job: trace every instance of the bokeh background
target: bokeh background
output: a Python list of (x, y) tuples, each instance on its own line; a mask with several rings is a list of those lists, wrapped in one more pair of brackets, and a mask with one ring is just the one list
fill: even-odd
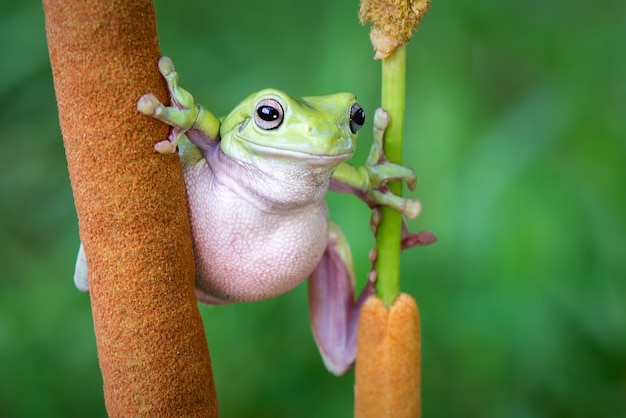
[[(406, 145), (405, 162), (416, 169), (421, 182), (413, 195), (423, 201), (423, 213), (410, 227), (435, 231), (440, 242), (402, 255), (402, 288), (416, 297), (421, 309), (423, 333), (423, 409), (425, 417), (626, 417), (626, 3), (614, 0), (593, 4), (579, 0), (534, 2), (478, 0), (472, 2), (436, 0), (408, 49)], [(0, 247), (0, 417), (93, 417), (106, 416), (88, 296), (75, 291), (71, 279), (79, 235), (60, 131), (45, 38), (43, 8), (38, 1), (3, 0), (0, 4)], [(156, 4), (162, 52), (174, 58), (184, 86), (216, 114), (224, 114), (252, 91), (273, 85), (298, 96), (353, 91), (370, 116), (379, 103), (380, 63), (373, 61), (367, 28), (357, 23), (357, 1), (321, 0), (306, 3), (285, 0), (224, 2), (157, 0)], [(270, 301), (214, 308), (201, 307), (211, 352), (222, 417), (346, 417), (352, 415), (353, 373), (337, 378), (325, 372), (310, 333), (305, 285)], [(331, 216), (342, 225), (352, 245), (360, 284), (369, 269), (367, 254), (374, 242), (368, 228), (368, 210), (350, 196), (330, 195)], [(355, 162), (363, 163), (372, 136), (364, 129)]]

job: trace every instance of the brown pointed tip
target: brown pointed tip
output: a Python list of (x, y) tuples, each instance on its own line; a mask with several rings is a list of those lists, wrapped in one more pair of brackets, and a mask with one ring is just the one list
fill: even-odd
[(411, 38), (414, 32), (419, 26), (424, 15), (427, 11), (430, 5), (430, 0), (361, 0), (361, 4), (359, 14), (359, 18), (362, 24), (371, 23), (372, 27), (370, 34), (370, 38), (376, 52), (374, 59), (381, 59), (390, 56), (398, 47), (407, 43)]
[(401, 294), (389, 310), (382, 301), (374, 295), (365, 302), (360, 315), (355, 378), (355, 418), (416, 418), (421, 416), (421, 346), (419, 316), (418, 308), (413, 298), (406, 294)]

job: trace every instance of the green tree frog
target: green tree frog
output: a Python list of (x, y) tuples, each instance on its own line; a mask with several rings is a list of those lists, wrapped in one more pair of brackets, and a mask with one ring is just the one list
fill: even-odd
[[(388, 121), (387, 113), (380, 108), (375, 115), (375, 140), (366, 166), (357, 168), (344, 162), (354, 153), (357, 134), (365, 122), (365, 114), (353, 94), (343, 93), (320, 97), (293, 98), (278, 90), (266, 89), (251, 95), (234, 108), (228, 116), (219, 119), (203, 107), (195, 104), (191, 94), (179, 86), (177, 73), (170, 58), (161, 57), (158, 68), (167, 82), (172, 104), (166, 107), (152, 94), (144, 95), (137, 104), (138, 111), (172, 126), (169, 138), (156, 144), (154, 149), (161, 153), (179, 152), (184, 172), (196, 262), (196, 296), (199, 301), (212, 305), (261, 300), (284, 294), (309, 277), (309, 304), (314, 335), (326, 366), (334, 374), (343, 374), (355, 361), (358, 312), (362, 303), (373, 291), (374, 274), (358, 299), (354, 301), (354, 276), (349, 246), (339, 227), (329, 220), (325, 197), (327, 189), (354, 193), (373, 208), (383, 204), (394, 208), (411, 218), (418, 215), (420, 208), (418, 201), (393, 195), (386, 186), (387, 181), (406, 181), (412, 189), (416, 184), (413, 170), (386, 162), (382, 148), (383, 133)], [(74, 280), (79, 290), (88, 291), (86, 258), (81, 245)], [(411, 234), (405, 229), (403, 247), (426, 244), (434, 240), (430, 233)]]

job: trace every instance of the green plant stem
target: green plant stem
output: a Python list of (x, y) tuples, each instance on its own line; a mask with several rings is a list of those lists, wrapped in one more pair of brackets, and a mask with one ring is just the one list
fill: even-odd
[[(393, 54), (382, 60), (382, 107), (390, 114), (390, 122), (384, 136), (384, 149), (388, 160), (393, 163), (402, 165), (402, 148), (405, 106), (405, 90), (406, 56), (405, 46), (400, 46)], [(376, 265), (378, 276), (376, 287), (376, 294), (387, 306), (391, 306), (400, 292), (400, 265), (402, 217), (400, 213), (393, 209), (385, 206), (381, 207), (382, 217), (377, 233), (377, 242), (378, 254)], [(402, 182), (393, 182), (388, 185), (392, 192), (398, 196), (402, 195)]]

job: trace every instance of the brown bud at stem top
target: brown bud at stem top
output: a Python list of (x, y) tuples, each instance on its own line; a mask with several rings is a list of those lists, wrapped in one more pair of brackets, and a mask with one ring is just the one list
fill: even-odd
[(430, 0), (361, 0), (359, 15), (360, 22), (364, 24), (368, 22), (372, 24), (370, 38), (376, 51), (374, 59), (380, 59), (388, 57), (398, 47), (405, 44), (411, 39), (412, 35), (419, 25), (423, 16), (427, 11), (430, 5)]
[(359, 321), (355, 378), (355, 418), (417, 418), (421, 416), (421, 345), (418, 307), (412, 297), (403, 293), (397, 298), (389, 310), (377, 296), (371, 296), (363, 305)]

